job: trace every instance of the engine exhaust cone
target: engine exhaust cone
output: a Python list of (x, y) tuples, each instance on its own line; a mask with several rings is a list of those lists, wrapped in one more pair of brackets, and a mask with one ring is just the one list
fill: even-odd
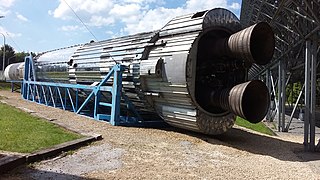
[(229, 49), (233, 57), (240, 57), (250, 64), (255, 63), (259, 65), (265, 65), (270, 62), (274, 52), (275, 42), (274, 34), (271, 28), (268, 23), (264, 22), (260, 22), (242, 30), (230, 36), (227, 43)]
[(214, 94), (211, 98), (212, 103), (216, 104), (222, 108), (230, 111), (236, 115), (241, 117), (247, 120), (252, 123), (257, 123), (261, 121), (265, 116), (268, 110), (270, 102), (270, 97), (269, 92), (266, 86), (262, 81), (258, 80), (255, 80), (240, 84), (239, 84), (230, 89), (225, 89), (218, 93), (214, 93)]

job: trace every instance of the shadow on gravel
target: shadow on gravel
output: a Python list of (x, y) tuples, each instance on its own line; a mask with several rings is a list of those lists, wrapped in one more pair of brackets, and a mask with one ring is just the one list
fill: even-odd
[(287, 161), (291, 161), (296, 162), (294, 161), (304, 162), (320, 160), (320, 153), (312, 153), (304, 152), (304, 148), (303, 144), (292, 142), (282, 140), (266, 136), (264, 136), (233, 128), (226, 133), (221, 135), (209, 138), (208, 141), (209, 143), (211, 139), (216, 139), (220, 141), (224, 145), (235, 148), (241, 150), (256, 154), (269, 156), (280, 160)]
[(308, 152), (304, 152), (304, 148), (303, 144), (292, 142), (282, 140), (266, 136), (255, 134), (239, 129), (232, 128), (225, 133), (221, 135), (212, 136), (208, 135), (201, 134), (175, 128), (168, 128), (162, 130), (173, 131), (189, 135), (203, 140), (209, 143), (216, 145), (221, 145), (230, 147), (255, 154), (268, 156), (284, 161), (300, 162), (304, 162), (315, 161), (320, 160), (320, 152), (312, 153)]
[[(55, 172), (43, 171), (34, 169), (26, 168), (26, 170), (22, 171), (21, 174), (15, 174), (14, 178), (21, 177), (17, 179), (36, 179), (46, 179), (63, 180), (95, 180), (97, 179), (90, 178), (86, 178), (74, 175), (59, 173)], [(10, 175), (6, 174), (3, 175), (5, 176), (1, 177), (5, 179), (10, 179)], [(15, 172), (11, 172), (10, 174), (14, 173)], [(20, 168), (22, 168), (21, 166)]]

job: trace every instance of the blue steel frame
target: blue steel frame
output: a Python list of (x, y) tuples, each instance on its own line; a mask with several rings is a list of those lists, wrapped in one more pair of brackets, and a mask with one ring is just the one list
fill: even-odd
[[(100, 83), (94, 86), (88, 85), (74, 84), (43, 82), (37, 82), (35, 74), (33, 60), (32, 56), (26, 56), (25, 59), (24, 75), (21, 92), (24, 99), (46, 105), (73, 111), (77, 114), (83, 114), (87, 115), (85, 112), (85, 108), (92, 99), (94, 100), (93, 114), (93, 118), (97, 120), (107, 120), (113, 125), (126, 125), (128, 124), (133, 125), (141, 123), (143, 119), (139, 115), (130, 101), (122, 92), (122, 73), (126, 67), (117, 63)], [(135, 117), (131, 116), (121, 116), (120, 112), (121, 96), (128, 107), (126, 108), (129, 109), (134, 113)], [(101, 101), (102, 92), (110, 92), (112, 95), (111, 103)], [(80, 105), (79, 100), (79, 90), (83, 90), (90, 93), (85, 100)], [(104, 114), (98, 110), (100, 106), (105, 106), (111, 108), (110, 114)], [(113, 86), (107, 86), (106, 83), (113, 75)], [(75, 97), (72, 98), (71, 91), (75, 91)], [(64, 91), (64, 98), (62, 95), (61, 91)]]

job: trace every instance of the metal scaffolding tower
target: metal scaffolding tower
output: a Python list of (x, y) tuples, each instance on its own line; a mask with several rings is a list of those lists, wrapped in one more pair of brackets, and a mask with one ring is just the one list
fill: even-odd
[[(305, 149), (309, 151), (315, 151), (315, 130), (316, 118), (315, 114), (317, 104), (319, 107), (319, 89), (317, 90), (317, 84), (319, 84), (318, 64), (320, 44), (320, 0), (243, 0), (240, 20), (246, 26), (262, 21), (268, 22), (273, 28), (275, 32), (276, 44), (276, 48), (272, 63), (266, 66), (262, 66), (254, 65), (249, 71), (249, 78), (253, 79), (264, 78), (269, 88), (271, 94), (276, 97), (267, 118), (271, 120), (276, 116), (274, 112), (278, 113), (278, 127), (279, 131), (288, 132), (294, 114), (298, 107), (304, 111), (304, 141)], [(293, 87), (298, 84), (300, 92), (293, 95), (289, 89)], [(292, 107), (289, 120), (285, 118), (285, 114), (288, 107)], [(291, 97), (295, 96), (295, 99)]]

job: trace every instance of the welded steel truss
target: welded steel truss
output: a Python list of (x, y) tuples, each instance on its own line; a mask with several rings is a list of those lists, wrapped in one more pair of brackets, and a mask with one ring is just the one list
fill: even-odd
[[(25, 58), (25, 66), (24, 77), (22, 85), (22, 95), (24, 99), (39, 103), (45, 105), (72, 111), (78, 114), (82, 114), (92, 116), (97, 120), (107, 120), (113, 125), (126, 125), (128, 124), (133, 125), (141, 122), (141, 118), (130, 101), (128, 99), (122, 92), (122, 73), (125, 67), (119, 64), (115, 65), (102, 81), (92, 85), (70, 84), (46, 82), (40, 82), (36, 81), (33, 65), (33, 60), (31, 56)], [(121, 97), (128, 108), (132, 113), (133, 111), (134, 116), (121, 116), (120, 111)], [(111, 100), (105, 102), (102, 97), (106, 92), (111, 94)], [(110, 80), (113, 84), (108, 86), (107, 81), (110, 85)], [(102, 110), (101, 106), (108, 107)]]
[[(275, 33), (276, 45), (273, 62), (266, 66), (260, 66), (254, 65), (249, 71), (249, 78), (254, 79), (263, 76), (270, 88), (270, 92), (277, 93), (276, 110), (278, 113), (279, 127), (279, 131), (288, 131), (291, 123), (293, 114), (296, 109), (298, 104), (303, 104), (304, 114), (304, 128), (305, 137), (304, 142), (306, 149), (314, 150), (315, 146), (315, 110), (317, 98), (317, 80), (320, 76), (316, 73), (319, 68), (317, 60), (320, 58), (320, 0), (243, 0), (240, 20), (244, 25), (248, 26), (257, 22), (264, 21), (268, 22), (272, 26)], [(298, 82), (304, 84), (303, 89), (299, 94), (298, 100), (294, 104), (290, 119), (286, 123), (285, 116), (285, 110), (288, 103), (286, 100), (286, 85), (289, 83), (295, 83)], [(268, 114), (268, 118), (272, 117), (272, 114)]]

